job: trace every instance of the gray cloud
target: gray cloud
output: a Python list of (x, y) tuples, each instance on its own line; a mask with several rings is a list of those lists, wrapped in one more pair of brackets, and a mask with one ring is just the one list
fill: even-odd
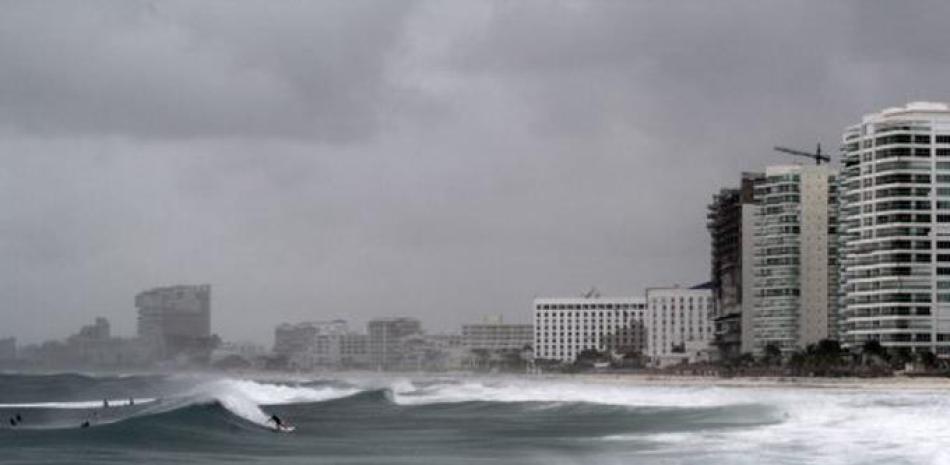
[(4, 57), (0, 75), (0, 122), (25, 131), (53, 135), (101, 134), (146, 137), (302, 137), (334, 142), (371, 137), (391, 89), (385, 71), (389, 55), (398, 50), (402, 20), (411, 7), (410, 2), (288, 2), (268, 6), (221, 2), (196, 5), (189, 2), (92, 2), (21, 2), (7, 7), (0, 19), (0, 56)]
[(214, 286), (214, 329), (226, 337), (269, 341), (271, 327), (280, 321), (344, 317), (358, 323), (377, 315), (407, 314), (422, 317), (434, 331), (499, 312), (524, 321), (532, 296), (576, 294), (593, 284), (612, 294), (636, 294), (647, 286), (700, 281), (708, 274), (705, 206), (714, 190), (738, 182), (739, 172), (790, 161), (770, 151), (773, 144), (835, 146), (842, 127), (857, 121), (862, 113), (916, 99), (948, 100), (947, 32), (939, 24), (950, 8), (940, 4), (724, 2), (346, 2), (212, 3), (157, 2), (7, 3), (0, 18), (0, 243), (0, 318), (3, 330), (29, 340), (64, 335), (95, 315), (110, 316), (120, 333), (134, 331), (133, 294), (146, 287), (181, 282), (211, 282)]

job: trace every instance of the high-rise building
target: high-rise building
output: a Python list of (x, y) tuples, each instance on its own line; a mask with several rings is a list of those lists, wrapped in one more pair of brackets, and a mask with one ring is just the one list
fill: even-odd
[(684, 360), (692, 362), (703, 360), (708, 356), (713, 336), (713, 328), (710, 317), (716, 305), (711, 285), (702, 285), (691, 288), (672, 287), (664, 288), (649, 288), (646, 292), (646, 310), (644, 319), (647, 335), (646, 354), (653, 364), (662, 366)]
[(149, 349), (152, 359), (164, 359), (182, 356), (197, 360), (207, 360), (213, 347), (210, 327), (211, 285), (179, 285), (175, 286), (155, 288), (138, 294), (135, 298), (135, 304), (138, 309), (138, 336)]
[(754, 301), (753, 332), (755, 351), (760, 354), (768, 344), (774, 345), (787, 353), (836, 335), (834, 324), (837, 305), (837, 272), (835, 207), (837, 191), (835, 171), (827, 165), (789, 165), (767, 167), (764, 178), (756, 182), (754, 195), (758, 203), (755, 219), (754, 244)]
[(754, 196), (754, 183), (764, 176), (760, 173), (742, 173), (740, 188), (725, 188), (715, 195), (707, 211), (707, 226), (711, 240), (711, 280), (716, 306), (713, 311), (714, 337), (713, 342), (721, 359), (731, 358), (753, 351), (752, 326), (753, 302), (751, 289), (752, 285), (753, 227), (756, 208)]
[(555, 360), (566, 362), (573, 362), (578, 354), (585, 349), (594, 349), (602, 352), (641, 353), (645, 350), (646, 335), (643, 324), (645, 301), (640, 297), (602, 297), (593, 295), (589, 297), (569, 298), (539, 298), (534, 300), (534, 351), (536, 359)]
[(859, 349), (867, 340), (875, 340), (890, 350), (930, 351), (944, 357), (950, 356), (950, 106), (940, 103), (916, 102), (864, 116), (860, 123), (847, 128), (843, 135), (840, 221), (842, 233), (841, 327), (844, 346)]
[(423, 333), (420, 321), (414, 318), (402, 317), (396, 318), (382, 318), (371, 320), (367, 325), (367, 332), (369, 337), (370, 359), (373, 366), (378, 369), (385, 369), (401, 366), (406, 354), (402, 343), (407, 337)]

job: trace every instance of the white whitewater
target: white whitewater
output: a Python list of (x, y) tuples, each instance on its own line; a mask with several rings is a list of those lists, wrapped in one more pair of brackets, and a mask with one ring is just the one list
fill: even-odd
[(221, 379), (197, 386), (187, 398), (199, 402), (217, 402), (232, 413), (246, 420), (264, 426), (271, 426), (268, 422), (270, 415), (261, 410), (262, 406), (320, 402), (347, 397), (360, 392), (358, 388), (313, 387), (295, 386), (265, 383), (247, 380)]
[(633, 386), (617, 384), (600, 384), (596, 383), (507, 379), (486, 381), (470, 380), (455, 382), (421, 384), (417, 385), (407, 380), (400, 380), (391, 384), (392, 398), (395, 403), (402, 405), (420, 405), (438, 403), (452, 403), (476, 401), (491, 402), (579, 402), (619, 406), (642, 407), (706, 407), (749, 403), (749, 401), (737, 398), (734, 394), (720, 388), (708, 387)]
[(451, 383), (413, 383), (402, 380), (392, 385), (392, 400), (399, 405), (420, 405), (477, 401), (496, 402), (586, 403), (633, 407), (699, 408), (759, 405), (768, 407), (775, 418), (764, 418), (766, 424), (752, 428), (744, 427), (666, 433), (609, 435), (601, 439), (608, 441), (652, 442), (658, 453), (666, 452), (703, 457), (712, 453), (730, 458), (729, 463), (762, 463), (763, 455), (768, 456), (770, 463), (820, 463), (824, 464), (887, 463), (892, 457), (902, 457), (910, 463), (950, 464), (950, 392), (939, 390), (820, 389), (796, 387), (742, 387), (671, 386), (584, 382), (511, 380), (467, 380)]
[[(13, 403), (0, 404), (0, 408), (5, 409), (94, 409), (103, 407), (103, 399), (97, 400), (72, 401), (54, 402)], [(108, 403), (109, 407), (120, 407), (134, 405), (143, 405), (155, 402), (156, 398), (135, 398), (130, 400), (128, 397), (121, 399), (105, 399)]]
[[(192, 405), (217, 403), (235, 415), (253, 423), (267, 427), (273, 426), (267, 422), (270, 416), (262, 410), (261, 406), (319, 402), (350, 396), (361, 391), (355, 388), (312, 387), (285, 385), (234, 379), (219, 379), (201, 382), (184, 392), (174, 393), (162, 398), (107, 399), (109, 409), (114, 408), (115, 416), (100, 419), (99, 424), (110, 423), (136, 417), (161, 413), (179, 409)], [(104, 409), (103, 399), (96, 400), (35, 402), (0, 404), (0, 408), (17, 410), (36, 409), (95, 410)], [(142, 407), (123, 412), (120, 408), (129, 406)]]

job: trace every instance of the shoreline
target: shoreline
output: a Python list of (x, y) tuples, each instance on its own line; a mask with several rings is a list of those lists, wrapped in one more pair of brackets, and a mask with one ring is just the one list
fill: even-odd
[(535, 376), (536, 379), (583, 381), (590, 381), (613, 384), (645, 385), (656, 386), (703, 386), (737, 388), (782, 388), (827, 389), (883, 390), (925, 390), (950, 389), (950, 377), (910, 377), (902, 376), (867, 378), (849, 377), (834, 378), (816, 377), (733, 377), (729, 378), (713, 376), (679, 375), (590, 373), (592, 374), (552, 374)]
[(6, 370), (2, 374), (8, 375), (21, 374), (30, 375), (83, 374), (93, 376), (133, 376), (166, 375), (219, 377), (268, 382), (289, 383), (331, 378), (396, 379), (422, 379), (445, 378), (470, 379), (568, 382), (639, 386), (710, 387), (737, 388), (790, 388), (813, 389), (894, 390), (931, 390), (950, 389), (950, 377), (914, 377), (902, 376), (880, 377), (796, 377), (792, 376), (730, 377), (644, 373), (559, 373), (537, 374), (457, 372), (384, 372), (358, 370), (348, 371), (282, 372), (255, 371), (239, 372), (193, 370), (173, 371), (130, 370), (125, 372), (73, 370), (35, 372)]

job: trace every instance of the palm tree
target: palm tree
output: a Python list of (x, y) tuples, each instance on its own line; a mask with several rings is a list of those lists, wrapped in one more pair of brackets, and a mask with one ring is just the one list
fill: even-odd
[(939, 361), (935, 354), (928, 350), (924, 350), (917, 353), (917, 357), (919, 361), (924, 368), (931, 370), (937, 368)]
[(870, 339), (865, 341), (862, 347), (862, 352), (861, 350), (865, 365), (873, 359), (877, 359), (885, 361), (888, 359), (887, 352), (877, 339)]
[(764, 362), (768, 365), (776, 365), (780, 364), (782, 358), (782, 354), (781, 350), (779, 346), (773, 343), (768, 343), (764, 348)]

